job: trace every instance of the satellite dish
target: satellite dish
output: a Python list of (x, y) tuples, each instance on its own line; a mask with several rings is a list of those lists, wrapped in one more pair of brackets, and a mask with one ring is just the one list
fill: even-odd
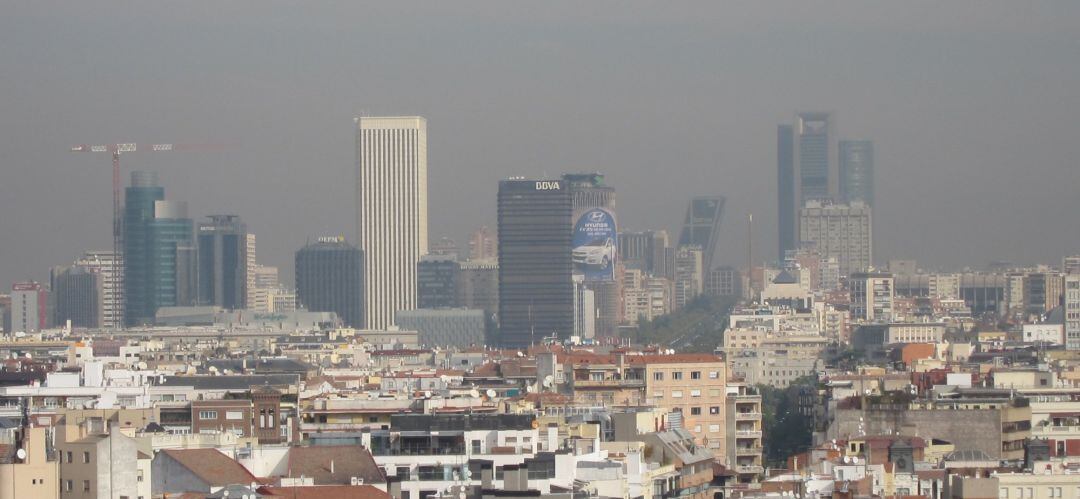
[(27, 453), (25, 449), (21, 448), (17, 450), (16, 454), (17, 458), (21, 460), (25, 460), (27, 456)]
[(475, 398), (479, 398), (480, 396), (480, 394), (478, 390), (474, 389), (472, 389), (469, 393), (471, 397)]
[(27, 352), (26, 354), (25, 352), (25, 358), (29, 360), (33, 358), (32, 357), (31, 353)]
[(857, 457), (852, 457), (852, 464), (858, 464), (859, 462), (859, 458)]
[(487, 397), (489, 398), (493, 398), (496, 396), (496, 392), (492, 389), (488, 389), (486, 392)]
[(544, 378), (542, 383), (544, 387), (550, 388), (553, 384), (554, 378), (552, 375), (548, 375)]

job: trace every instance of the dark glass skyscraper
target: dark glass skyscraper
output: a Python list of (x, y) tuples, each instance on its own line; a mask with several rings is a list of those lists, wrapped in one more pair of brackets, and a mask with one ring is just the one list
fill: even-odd
[(460, 266), (454, 255), (424, 255), (418, 263), (417, 276), (417, 307), (424, 309), (458, 307), (458, 282), (460, 271)]
[(246, 306), (247, 286), (247, 228), (237, 215), (210, 215), (210, 221), (199, 224), (198, 239), (198, 292), (199, 304), (219, 306), (228, 309), (242, 309)]
[(796, 248), (796, 230), (797, 212), (794, 140), (793, 127), (789, 125), (779, 125), (777, 131), (777, 168), (778, 190), (778, 259), (782, 261), (785, 257), (787, 252)]
[(808, 200), (830, 200), (832, 193), (830, 189), (830, 161), (829, 157), (830, 131), (831, 126), (829, 113), (817, 112), (810, 113), (799, 113), (796, 118), (795, 133), (797, 140), (797, 159), (799, 186), (799, 196), (797, 208), (801, 208)]
[(839, 142), (839, 190), (841, 201), (847, 205), (858, 200), (874, 209), (874, 158), (873, 143), (868, 140), (845, 140)]
[(95, 270), (79, 265), (71, 266), (54, 268), (50, 276), (51, 286), (51, 297), (53, 301), (53, 325), (64, 326), (69, 319), (72, 327), (87, 328), (102, 328), (103, 312), (103, 289), (104, 283), (103, 276)]
[(346, 325), (356, 328), (364, 328), (364, 309), (363, 284), (364, 280), (363, 255), (361, 250), (349, 244), (341, 237), (319, 238), (314, 244), (309, 244), (295, 254), (295, 277), (298, 304), (310, 311), (335, 312)]
[(498, 195), (499, 283), (499, 338), (502, 346), (512, 348), (525, 347), (553, 334), (564, 339), (572, 334), (574, 327), (574, 313), (571, 248), (572, 222), (572, 203), (569, 188), (563, 180), (513, 180), (500, 181)]
[(722, 219), (725, 198), (721, 196), (700, 196), (692, 198), (688, 205), (683, 227), (678, 242), (678, 247), (691, 246), (699, 246), (702, 250), (703, 270), (711, 269), (711, 261), (717, 245), (719, 230)]
[(185, 203), (164, 201), (164, 188), (157, 185), (157, 175), (149, 172), (132, 172), (132, 185), (125, 190), (124, 239), (125, 295), (127, 299), (124, 322), (128, 325), (151, 324), (159, 307), (193, 305), (196, 297), (196, 253), (193, 241), (193, 223), (187, 216)]

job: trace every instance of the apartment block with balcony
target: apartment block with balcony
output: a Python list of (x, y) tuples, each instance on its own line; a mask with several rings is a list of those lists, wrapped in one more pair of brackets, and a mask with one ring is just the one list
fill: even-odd
[(728, 434), (727, 445), (727, 467), (735, 472), (738, 483), (755, 483), (761, 480), (763, 472), (762, 403), (761, 395), (751, 386), (743, 383), (729, 383), (726, 404)]

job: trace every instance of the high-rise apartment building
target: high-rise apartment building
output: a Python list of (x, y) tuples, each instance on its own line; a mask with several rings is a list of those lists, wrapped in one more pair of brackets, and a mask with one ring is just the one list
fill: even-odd
[(48, 291), (39, 282), (30, 281), (14, 283), (10, 297), (11, 303), (10, 313), (11, 317), (10, 332), (36, 333), (48, 326)]
[(678, 246), (696, 246), (702, 250), (702, 264), (705, 271), (711, 269), (713, 256), (716, 248), (725, 200), (723, 196), (702, 196), (692, 198), (688, 206), (682, 229), (679, 237)]
[(392, 324), (396, 311), (416, 308), (416, 270), (420, 256), (428, 253), (427, 138), (426, 120), (421, 117), (357, 117), (356, 123), (357, 199), (357, 224), (358, 246), (363, 251), (365, 276), (363, 297), (366, 329), (384, 329)]
[[(339, 237), (322, 237), (298, 251), (295, 256), (295, 271), (296, 293), (293, 299), (309, 311), (334, 312), (348, 327), (361, 328), (364, 324), (364, 290), (363, 285), (365, 273), (363, 252)], [(269, 307), (275, 311), (291, 308), (285, 301), (278, 303), (273, 300), (286, 300), (289, 295), (279, 288), (268, 292)]]
[(798, 211), (796, 195), (795, 159), (794, 144), (794, 128), (790, 125), (779, 125), (777, 131), (777, 170), (778, 204), (778, 259), (783, 260), (788, 252), (796, 249), (797, 231), (796, 226)]
[(497, 246), (497, 237), (486, 226), (482, 226), (470, 234), (469, 245), (469, 260), (479, 260), (498, 259)]
[(109, 249), (108, 251), (87, 251), (82, 257), (75, 261), (75, 265), (97, 273), (101, 277), (102, 285), (101, 297), (102, 303), (102, 314), (100, 327), (118, 329), (123, 327), (123, 262), (115, 262), (115, 253)]
[(704, 281), (703, 252), (699, 246), (683, 246), (677, 249), (675, 260), (674, 301), (674, 308), (679, 309), (683, 308), (704, 291)]
[(873, 209), (874, 205), (874, 154), (873, 143), (868, 140), (841, 140), (839, 144), (839, 201), (846, 204), (858, 201), (862, 202)]
[(1066, 350), (1080, 350), (1080, 273), (1071, 273), (1064, 276), (1064, 307)]
[(1060, 305), (1063, 292), (1063, 278), (1062, 274), (1052, 271), (1029, 272), (1024, 278), (1024, 309), (1027, 314), (1036, 315), (1041, 315), (1046, 313)]
[(859, 272), (852, 275), (849, 280), (849, 287), (852, 319), (873, 322), (886, 322), (893, 319), (894, 283), (894, 278), (892, 274), (883, 272)]
[(124, 235), (124, 249), (125, 321), (127, 325), (152, 324), (157, 310), (161, 307), (194, 305), (197, 297), (196, 249), (194, 240), (192, 220), (187, 217), (186, 204), (164, 200), (164, 188), (157, 185), (157, 175), (152, 172), (132, 172), (130, 187), (125, 190)]
[(199, 304), (217, 306), (232, 310), (245, 308), (247, 304), (247, 290), (249, 277), (248, 238), (247, 227), (237, 215), (211, 215), (208, 222), (200, 223), (198, 230), (198, 262)]
[(458, 285), (460, 270), (460, 266), (454, 255), (424, 255), (418, 263), (417, 276), (417, 308), (425, 309), (458, 307)]
[(799, 225), (800, 235), (800, 244), (806, 243), (812, 245), (823, 259), (836, 258), (841, 273), (846, 276), (868, 269), (872, 264), (872, 221), (870, 208), (861, 202), (855, 202), (850, 205), (836, 204), (825, 204), (815, 201), (810, 201), (800, 211)]
[(572, 229), (572, 203), (569, 188), (563, 180), (534, 180), (514, 179), (500, 181), (498, 195), (499, 304), (499, 338), (502, 346), (514, 348), (524, 347), (553, 335), (564, 339), (574, 332), (574, 297), (572, 277), (571, 241)]
[(72, 327), (85, 328), (101, 328), (104, 313), (103, 294), (104, 282), (103, 277), (97, 269), (76, 265), (53, 268), (50, 277), (50, 286), (53, 302), (53, 325), (64, 326), (70, 320)]
[(271, 291), (280, 288), (278, 268), (271, 266), (255, 265), (252, 266), (249, 275), (248, 302), (247, 309), (254, 311), (266, 313), (271, 312), (272, 304), (268, 295)]
[(256, 269), (258, 265), (256, 255), (256, 236), (250, 232), (246, 234), (246, 263), (245, 267), (246, 271), (246, 292), (244, 308), (252, 308), (253, 301), (251, 296), (252, 290), (257, 286), (256, 279), (257, 281)]

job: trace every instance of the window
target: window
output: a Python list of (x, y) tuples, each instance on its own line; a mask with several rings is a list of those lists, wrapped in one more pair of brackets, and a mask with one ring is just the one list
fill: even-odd
[(710, 389), (709, 392), (709, 396), (712, 397), (717, 397), (721, 396), (721, 389)]
[(719, 377), (719, 372), (717, 371), (710, 371), (709, 374), (709, 379), (718, 379)]
[(702, 412), (700, 407), (692, 407), (690, 413), (690, 414), (695, 416), (700, 415), (701, 415)]
[(690, 392), (690, 396), (693, 397), (700, 397), (701, 395), (701, 391), (699, 390), (691, 390)]
[(682, 380), (683, 378), (683, 373), (680, 371), (676, 371), (672, 373), (672, 379), (675, 380)]
[(718, 406), (711, 406), (709, 409), (709, 414), (712, 415), (716, 415), (720, 414), (720, 407)]
[(654, 381), (663, 381), (664, 379), (664, 373), (662, 372), (655, 372), (653, 375)]
[(701, 378), (701, 372), (699, 371), (692, 371), (691, 374), (691, 379), (694, 380), (700, 380)]
[(716, 433), (720, 431), (720, 425), (716, 424), (711, 424), (708, 431), (711, 433)]
[(683, 392), (679, 390), (673, 390), (671, 393), (671, 397), (674, 398), (682, 398), (683, 396)]
[(66, 462), (69, 463), (69, 464), (73, 462), (73, 452), (71, 451), (67, 451), (66, 454)]
[(83, 480), (83, 490), (84, 492), (88, 492), (91, 490), (90, 481), (91, 480)]
[(475, 454), (482, 454), (482, 443), (480, 439), (475, 439), (471, 441), (472, 453)]
[(83, 454), (83, 458), (82, 462), (85, 463), (90, 463), (90, 452), (84, 450)]
[(144, 470), (138, 470), (137, 481), (139, 482), (143, 482), (144, 480)]
[(660, 390), (653, 392), (653, 397), (657, 399), (663, 399), (664, 397), (664, 391)]
[(65, 481), (65, 491), (69, 492), (73, 491), (73, 480), (69, 479)]
[(199, 411), (199, 419), (209, 420), (210, 419), (217, 419), (218, 417), (217, 411)]
[(240, 411), (228, 411), (224, 414), (226, 414), (226, 420), (239, 420), (243, 419), (243, 413)]

